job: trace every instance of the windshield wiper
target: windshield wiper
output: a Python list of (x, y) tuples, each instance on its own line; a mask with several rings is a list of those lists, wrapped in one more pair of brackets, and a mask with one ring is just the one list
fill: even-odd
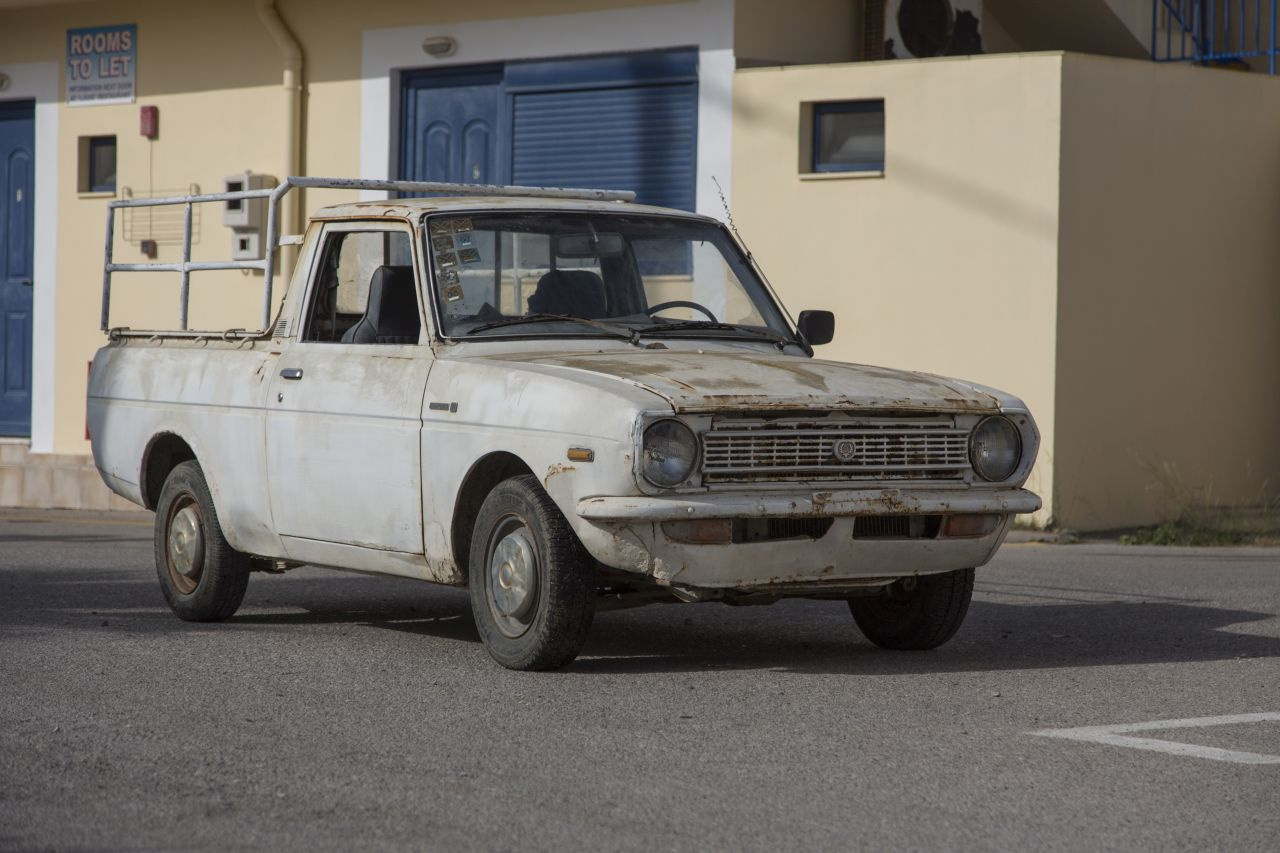
[(628, 328), (570, 315), (539, 313), (516, 317), (511, 317), (482, 324), (467, 331), (467, 335), (487, 330), (517, 325), (550, 322), (571, 322), (599, 329), (615, 337), (623, 338), (634, 344), (638, 344), (638, 335), (635, 331)]
[(692, 330), (731, 331), (743, 333), (771, 340), (780, 350), (787, 345), (799, 345), (798, 341), (779, 334), (770, 330), (761, 329), (749, 326), (705, 320), (688, 320), (659, 324), (654, 326), (644, 327), (637, 330), (642, 336), (657, 332)]

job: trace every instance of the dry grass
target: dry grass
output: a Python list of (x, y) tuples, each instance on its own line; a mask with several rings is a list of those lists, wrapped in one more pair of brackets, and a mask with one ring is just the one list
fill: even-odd
[(1172, 463), (1153, 464), (1140, 459), (1140, 463), (1152, 477), (1151, 489), (1160, 496), (1160, 514), (1165, 520), (1157, 525), (1137, 529), (1121, 535), (1120, 540), (1123, 544), (1188, 546), (1280, 545), (1280, 496), (1272, 497), (1269, 480), (1262, 483), (1254, 500), (1243, 506), (1237, 503), (1228, 504), (1214, 492), (1212, 483), (1202, 486), (1189, 484)]

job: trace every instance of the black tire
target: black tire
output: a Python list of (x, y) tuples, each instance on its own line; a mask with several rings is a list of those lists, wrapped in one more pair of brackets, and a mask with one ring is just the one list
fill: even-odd
[(903, 578), (886, 588), (879, 596), (850, 599), (848, 603), (857, 626), (870, 641), (883, 648), (897, 650), (924, 650), (938, 647), (951, 638), (963, 622), (971, 600), (975, 570), (971, 568), (940, 574)]
[(175, 614), (184, 620), (202, 622), (223, 621), (235, 613), (244, 598), (250, 572), (249, 556), (233, 549), (223, 535), (202, 469), (195, 461), (186, 461), (175, 467), (165, 481), (156, 508), (154, 546), (157, 573), (165, 599)]
[(503, 481), (489, 493), (478, 512), (472, 538), (469, 561), (470, 598), (477, 629), (490, 655), (504, 667), (517, 670), (548, 670), (565, 666), (578, 655), (590, 630), (595, 608), (594, 563), (552, 500), (533, 476), (525, 475)]

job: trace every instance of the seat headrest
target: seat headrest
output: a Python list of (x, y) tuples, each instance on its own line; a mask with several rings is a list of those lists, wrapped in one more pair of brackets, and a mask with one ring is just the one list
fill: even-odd
[(534, 293), (529, 298), (529, 307), (532, 312), (575, 316), (587, 319), (600, 319), (608, 314), (603, 281), (595, 272), (588, 270), (552, 270), (541, 277)]
[(375, 270), (370, 280), (365, 316), (343, 336), (343, 341), (357, 343), (417, 343), (421, 326), (412, 266), (382, 265)]

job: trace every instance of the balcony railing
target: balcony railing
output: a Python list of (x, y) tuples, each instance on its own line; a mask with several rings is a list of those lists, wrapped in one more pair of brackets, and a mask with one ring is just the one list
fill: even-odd
[(1204, 65), (1235, 65), (1255, 67), (1251, 60), (1265, 60), (1268, 73), (1275, 75), (1277, 68), (1277, 0), (1152, 0), (1151, 47), (1152, 59), (1159, 62), (1191, 62)]

